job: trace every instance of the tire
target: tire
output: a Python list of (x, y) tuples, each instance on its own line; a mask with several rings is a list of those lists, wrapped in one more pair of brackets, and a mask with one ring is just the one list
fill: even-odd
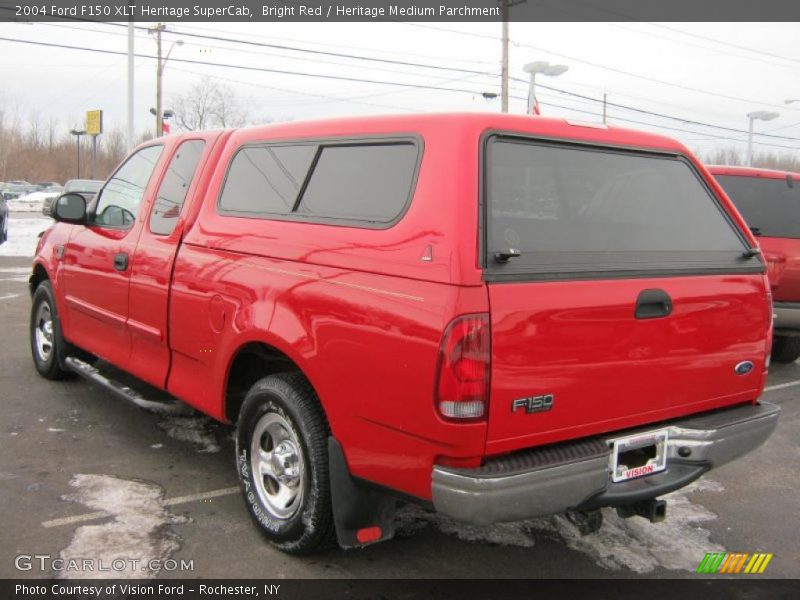
[(33, 295), (29, 329), (31, 350), (35, 369), (46, 379), (59, 380), (71, 378), (76, 374), (61, 367), (61, 360), (68, 356), (69, 346), (63, 338), (61, 333), (57, 310), (51, 286), (49, 281), (43, 281), (37, 288)]
[(774, 338), (771, 357), (774, 361), (782, 363), (794, 363), (800, 356), (800, 337), (791, 337), (779, 336)]
[(327, 447), (329, 428), (315, 392), (308, 381), (299, 373), (284, 373), (265, 377), (254, 384), (246, 396), (238, 419), (236, 435), (237, 470), (245, 503), (251, 516), (272, 545), (289, 554), (302, 555), (312, 554), (332, 546), (335, 540), (335, 529), (332, 511)]

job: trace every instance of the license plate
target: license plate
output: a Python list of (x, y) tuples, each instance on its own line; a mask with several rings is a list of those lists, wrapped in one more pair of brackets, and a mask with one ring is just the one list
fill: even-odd
[(668, 430), (660, 430), (609, 440), (612, 444), (611, 463), (611, 477), (613, 482), (619, 482), (649, 475), (665, 470), (667, 463), (667, 448)]

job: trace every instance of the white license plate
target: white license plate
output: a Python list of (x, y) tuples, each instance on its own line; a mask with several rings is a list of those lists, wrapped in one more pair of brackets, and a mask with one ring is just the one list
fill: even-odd
[(660, 430), (609, 440), (612, 444), (611, 463), (611, 477), (613, 482), (619, 482), (649, 475), (665, 470), (667, 465), (667, 450), (668, 430)]

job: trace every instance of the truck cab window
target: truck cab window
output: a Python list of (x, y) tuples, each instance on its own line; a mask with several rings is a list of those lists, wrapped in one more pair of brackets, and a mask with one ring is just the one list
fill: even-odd
[(182, 143), (171, 160), (166, 173), (162, 181), (151, 213), (149, 226), (152, 233), (160, 235), (170, 235), (175, 227), (190, 186), (194, 177), (197, 166), (205, 146), (205, 142), (201, 140), (189, 140)]
[(99, 195), (94, 213), (93, 224), (100, 226), (126, 228), (132, 226), (143, 198), (145, 190), (162, 151), (162, 146), (157, 145), (144, 148), (132, 155), (114, 174), (106, 183)]

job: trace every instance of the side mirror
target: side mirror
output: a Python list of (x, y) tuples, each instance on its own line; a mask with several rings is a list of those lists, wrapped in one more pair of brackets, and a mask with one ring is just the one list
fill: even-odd
[(82, 195), (75, 193), (68, 193), (60, 196), (56, 199), (52, 214), (53, 218), (57, 221), (76, 224), (82, 224), (86, 222), (86, 200)]

